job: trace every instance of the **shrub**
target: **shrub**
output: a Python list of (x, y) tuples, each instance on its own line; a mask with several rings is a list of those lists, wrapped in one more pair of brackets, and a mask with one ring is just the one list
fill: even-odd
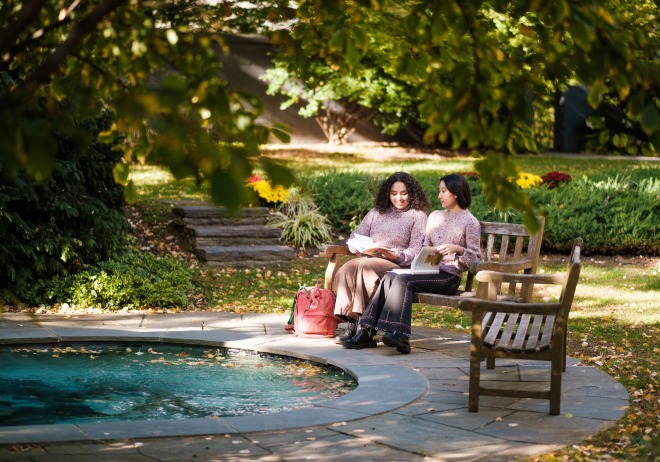
[(312, 194), (297, 188), (290, 188), (288, 198), (269, 219), (268, 226), (282, 229), (281, 242), (291, 244), (304, 249), (308, 246), (318, 246), (332, 241), (331, 228), (327, 218), (319, 212), (312, 199)]
[(565, 183), (554, 189), (541, 188), (530, 191), (530, 197), (535, 203), (542, 204), (548, 218), (544, 234), (544, 248), (568, 251), (572, 241), (576, 236), (584, 237), (587, 252), (607, 254), (626, 253), (639, 253), (656, 254), (660, 253), (660, 235), (657, 224), (657, 218), (660, 214), (660, 178), (657, 171), (647, 170), (648, 177), (635, 180), (633, 176), (623, 175), (601, 179), (594, 179), (583, 177), (570, 183)]
[[(112, 257), (126, 245), (125, 236), (129, 227), (121, 209), (124, 204), (123, 187), (115, 183), (112, 170), (121, 157), (121, 153), (106, 145), (94, 143), (83, 149), (67, 138), (58, 139), (55, 169), (52, 178), (39, 184), (24, 174), (7, 179), (0, 163), (0, 253), (0, 298), (8, 303), (27, 302), (39, 302), (35, 299), (50, 277), (76, 272), (83, 267)], [(108, 116), (78, 124), (92, 135), (110, 127), (112, 121)]]
[(374, 176), (364, 173), (349, 173), (328, 171), (323, 174), (301, 178), (303, 183), (314, 195), (315, 201), (319, 208), (328, 218), (331, 227), (340, 232), (351, 232), (351, 223), (358, 221), (372, 208), (376, 192), (374, 188), (378, 181)]
[(132, 308), (182, 308), (187, 306), (188, 296), (192, 289), (191, 274), (184, 264), (172, 257), (157, 258), (151, 254), (129, 248), (126, 252), (116, 258), (108, 260), (76, 274), (52, 279), (47, 298), (50, 304), (66, 303), (83, 307), (100, 307), (117, 310), (125, 307)]
[[(611, 172), (603, 172), (569, 181), (558, 181), (556, 187), (529, 188), (524, 190), (540, 208), (540, 212), (546, 216), (546, 223), (543, 242), (543, 251), (557, 250), (563, 252), (569, 251), (574, 238), (579, 236), (585, 238), (586, 252), (603, 254), (634, 253), (660, 254), (660, 234), (657, 230), (657, 218), (660, 214), (660, 173), (658, 169), (642, 168), (625, 175), (612, 176)], [(348, 231), (347, 209), (360, 220), (373, 205), (373, 201), (369, 199), (365, 185), (374, 182), (375, 177), (370, 181), (365, 174), (327, 174), (307, 180), (321, 202), (329, 208), (324, 209), (336, 230)], [(481, 180), (477, 177), (467, 175), (473, 198), (470, 210), (479, 220), (487, 221), (521, 223), (520, 213), (512, 209), (501, 211), (489, 205), (481, 191)], [(429, 197), (432, 209), (440, 208), (437, 198), (438, 181), (443, 172), (415, 172), (416, 177)], [(350, 203), (352, 198), (360, 198), (360, 203)]]

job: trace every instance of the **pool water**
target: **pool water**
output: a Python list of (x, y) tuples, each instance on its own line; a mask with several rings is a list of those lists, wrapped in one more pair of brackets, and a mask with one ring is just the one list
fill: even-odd
[(0, 426), (93, 422), (116, 420), (151, 420), (202, 417), (219, 417), (278, 412), (311, 406), (315, 403), (340, 396), (354, 389), (356, 385), (354, 378), (341, 370), (296, 359), (212, 347), (133, 343), (94, 344), (62, 346), (3, 347), (0, 351)]

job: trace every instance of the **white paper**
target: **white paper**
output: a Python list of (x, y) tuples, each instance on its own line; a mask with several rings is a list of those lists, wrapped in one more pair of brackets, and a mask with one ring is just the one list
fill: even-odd
[(446, 261), (453, 260), (455, 254), (445, 256), (438, 254), (435, 247), (427, 247), (422, 248), (413, 261), (410, 268), (404, 268), (389, 270), (399, 274), (435, 273), (439, 272), (439, 264), (444, 260)]
[(347, 240), (346, 244), (351, 247), (355, 248), (359, 253), (374, 246), (374, 242), (371, 237), (358, 234), (355, 234), (354, 237)]

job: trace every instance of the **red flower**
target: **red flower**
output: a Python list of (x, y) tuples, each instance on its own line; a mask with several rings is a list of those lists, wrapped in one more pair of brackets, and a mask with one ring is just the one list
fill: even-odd
[(466, 179), (477, 178), (480, 176), (475, 172), (457, 172), (457, 174), (462, 176), (466, 178)]
[(552, 171), (542, 176), (541, 177), (544, 183), (549, 189), (553, 189), (557, 187), (560, 183), (564, 182), (568, 182), (572, 181), (572, 177), (568, 174), (556, 171)]

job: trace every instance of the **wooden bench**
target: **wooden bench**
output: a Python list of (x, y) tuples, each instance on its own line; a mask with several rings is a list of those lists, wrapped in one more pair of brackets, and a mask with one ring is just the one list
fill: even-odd
[[(469, 412), (478, 412), (479, 395), (542, 399), (549, 400), (549, 414), (557, 416), (560, 412), (561, 386), (562, 373), (566, 368), (566, 351), (567, 323), (581, 269), (580, 254), (584, 245), (582, 238), (576, 238), (565, 274), (513, 274), (490, 271), (480, 272), (476, 277), (489, 299), (478, 298), (462, 300), (458, 308), (472, 313), (470, 360)], [(494, 369), (496, 358), (550, 361), (550, 389), (531, 389), (518, 387), (509, 381), (490, 381), (486, 387), (480, 384), (481, 361), (485, 358), (488, 369)], [(505, 284), (518, 284), (522, 282), (562, 286), (560, 297), (557, 302), (524, 303), (504, 301), (494, 301), (498, 291), (496, 287)]]
[[(480, 271), (487, 270), (510, 273), (516, 273), (535, 274), (538, 266), (545, 220), (543, 216), (539, 217), (540, 228), (535, 234), (531, 235), (522, 224), (517, 224), (490, 222), (481, 222), (481, 236), (482, 262), (474, 265), (467, 272), (464, 288), (455, 295), (443, 295), (427, 293), (416, 293), (413, 302), (439, 306), (458, 308), (459, 301), (476, 297), (477, 293), (473, 288), (474, 277)], [(346, 245), (327, 245), (320, 254), (329, 259), (325, 274), (325, 288), (331, 290), (336, 293), (336, 286), (335, 275), (343, 263), (343, 257), (354, 257)], [(513, 299), (520, 301), (531, 301), (533, 285), (524, 281), (517, 291), (515, 285), (511, 285), (507, 293), (498, 295), (499, 300)], [(480, 298), (488, 298), (484, 295), (478, 294)]]

